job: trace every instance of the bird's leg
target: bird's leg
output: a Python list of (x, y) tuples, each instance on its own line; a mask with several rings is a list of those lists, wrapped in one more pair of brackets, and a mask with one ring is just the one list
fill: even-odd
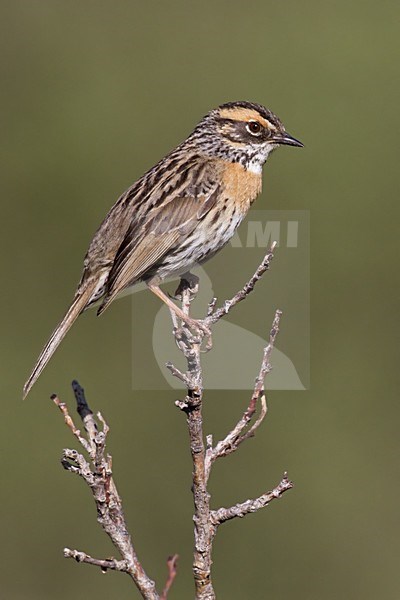
[[(191, 318), (190, 316), (184, 313), (182, 309), (181, 309), (161, 290), (159, 286), (154, 283), (148, 282), (147, 283), (148, 288), (166, 304), (178, 317), (190, 327), (194, 329), (203, 333), (211, 340), (211, 331), (202, 321)], [(210, 345), (208, 341), (207, 346)]]

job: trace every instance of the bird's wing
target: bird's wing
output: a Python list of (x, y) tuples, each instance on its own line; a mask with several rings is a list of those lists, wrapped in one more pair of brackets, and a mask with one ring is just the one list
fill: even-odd
[(104, 311), (118, 293), (138, 280), (160, 260), (165, 254), (185, 239), (216, 203), (220, 192), (220, 187), (216, 180), (214, 169), (210, 169), (202, 172), (201, 177), (196, 180), (197, 171), (193, 170), (193, 175), (188, 175), (185, 185), (169, 190), (167, 198), (161, 195), (161, 202), (148, 211), (147, 218), (139, 227), (136, 221), (130, 227), (119, 249), (108, 277), (106, 297), (98, 312), (99, 315)]
[(84, 264), (84, 269), (78, 289), (85, 286), (87, 280), (98, 272), (110, 272), (120, 248), (123, 244), (128, 232), (135, 224), (139, 227), (144, 215), (144, 207), (148, 198), (154, 198), (154, 202), (161, 195), (163, 187), (168, 187), (171, 176), (159, 178), (158, 175), (168, 163), (169, 157), (165, 157), (124, 192), (112, 207), (95, 233), (85, 257)]

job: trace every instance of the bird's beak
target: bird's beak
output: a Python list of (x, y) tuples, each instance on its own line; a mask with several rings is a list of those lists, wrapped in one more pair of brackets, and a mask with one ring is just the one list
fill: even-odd
[(290, 135), (286, 132), (282, 133), (276, 133), (272, 139), (272, 141), (275, 143), (283, 145), (289, 145), (299, 147), (304, 147), (304, 144), (295, 138)]

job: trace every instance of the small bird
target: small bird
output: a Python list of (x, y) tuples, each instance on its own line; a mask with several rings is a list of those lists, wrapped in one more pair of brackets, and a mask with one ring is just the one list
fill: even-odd
[(136, 181), (115, 203), (96, 232), (85, 256), (82, 276), (71, 305), (43, 349), (23, 389), (24, 399), (77, 317), (91, 305), (101, 300), (97, 314), (101, 315), (120, 292), (140, 281), (144, 281), (152, 292), (191, 327), (208, 331), (202, 323), (187, 316), (158, 285), (167, 278), (188, 273), (192, 267), (209, 259), (227, 243), (233, 235), (261, 190), (262, 168), (270, 153), (279, 145), (304, 146), (301, 142), (288, 134), (278, 117), (261, 105), (244, 101), (224, 103), (208, 113), (185, 140)]

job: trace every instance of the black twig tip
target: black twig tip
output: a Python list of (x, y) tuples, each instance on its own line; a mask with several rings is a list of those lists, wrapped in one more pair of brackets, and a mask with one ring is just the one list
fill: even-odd
[(80, 416), (82, 420), (89, 414), (93, 414), (89, 407), (85, 397), (84, 390), (80, 385), (77, 380), (72, 380), (72, 387), (75, 397), (77, 405), (77, 411)]

